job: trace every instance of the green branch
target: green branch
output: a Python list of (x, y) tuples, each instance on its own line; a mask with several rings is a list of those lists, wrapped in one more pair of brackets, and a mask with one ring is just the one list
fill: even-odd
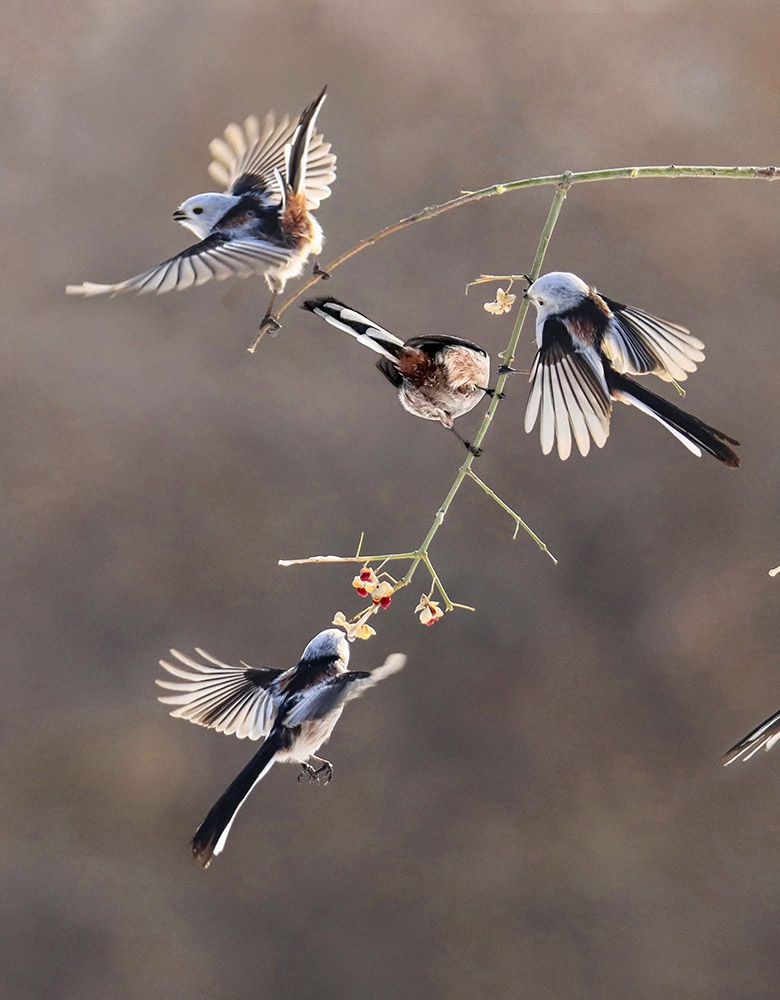
[[(554, 185), (556, 189), (528, 277), (533, 281), (539, 276), (548, 246), (568, 191), (575, 184), (607, 180), (655, 177), (702, 177), (773, 180), (780, 177), (780, 167), (670, 166), (630, 167), (537, 177), (496, 185), (474, 192), (468, 192), (443, 204), (431, 206), (376, 233), (327, 265), (328, 272), (379, 240), (415, 223), (433, 218), (447, 211), (487, 197), (525, 188)], [(436, 512), (433, 522), (419, 547), (411, 552), (360, 556), (322, 556), (278, 561), (283, 566), (330, 562), (359, 562), (365, 565), (401, 559), (411, 561), (406, 574), (394, 584), (396, 591), (410, 584), (420, 564), (424, 564), (431, 577), (432, 585), (440, 592), (447, 612), (455, 607), (469, 607), (450, 600), (430, 560), (429, 549), (465, 479), (470, 478), (515, 519), (516, 529), (523, 526), (540, 548), (556, 561), (543, 542), (508, 505), (495, 494), (471, 469), (475, 455), (470, 452), (459, 469), (447, 494)], [(473, 442), (475, 450), (481, 446), (503, 397), (503, 390), (510, 372), (504, 371), (498, 378), (493, 397)], [(529, 300), (523, 299), (506, 349), (500, 355), (506, 369), (512, 365), (523, 325), (530, 306)], [(279, 315), (319, 279), (313, 277), (286, 299), (278, 311)], [(370, 607), (355, 618), (362, 621), (379, 609)], [(262, 336), (262, 330), (249, 350), (253, 352)]]
[[(758, 167), (740, 166), (670, 166), (655, 166), (625, 167), (591, 171), (577, 172), (566, 171), (562, 174), (540, 176), (495, 185), (472, 192), (465, 192), (459, 196), (441, 204), (430, 206), (383, 229), (361, 241), (348, 251), (327, 264), (325, 268), (326, 273), (330, 273), (353, 256), (384, 238), (413, 224), (433, 218), (446, 212), (485, 198), (531, 187), (561, 185), (568, 187), (575, 184), (609, 180), (669, 177), (703, 177), (737, 179), (757, 179), (772, 180), (780, 178), (780, 168), (775, 166)], [(320, 279), (313, 276), (285, 300), (276, 312), (278, 317)], [(253, 354), (265, 332), (263, 328), (248, 349)]]
[[(432, 524), (419, 547), (413, 552), (364, 556), (315, 556), (302, 559), (280, 560), (278, 565), (285, 566), (330, 562), (359, 562), (366, 564), (394, 559), (410, 559), (409, 569), (396, 586), (396, 591), (410, 584), (421, 562), (428, 568), (433, 583), (440, 593), (448, 611), (456, 607), (465, 607), (472, 610), (469, 606), (457, 604), (450, 599), (432, 565), (429, 555), (430, 546), (464, 480), (468, 477), (473, 479), (522, 525), (534, 539), (541, 549), (551, 555), (546, 546), (510, 508), (472, 472), (471, 468), (475, 455), (469, 452), (460, 468), (450, 489), (437, 511)], [(568, 183), (564, 180), (558, 184), (537, 248), (529, 277), (535, 278), (539, 275), (547, 248), (568, 190)], [(478, 448), (485, 436), (503, 396), (502, 391), (508, 377), (506, 373), (499, 376), (495, 392), (474, 440), (474, 446)], [(511, 364), (530, 303), (525, 298), (521, 304), (507, 347), (501, 355), (507, 367)]]

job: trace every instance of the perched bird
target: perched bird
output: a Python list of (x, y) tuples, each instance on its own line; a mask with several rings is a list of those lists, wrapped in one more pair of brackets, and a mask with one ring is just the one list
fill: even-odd
[(401, 404), (409, 412), (424, 419), (438, 420), (447, 428), (474, 454), (481, 453), (458, 433), (453, 424), (456, 418), (470, 411), (485, 394), (493, 396), (494, 391), (488, 387), (490, 376), (490, 359), (488, 353), (475, 343), (447, 335), (429, 335), (411, 338), (405, 342), (347, 305), (333, 298), (324, 297), (306, 300), (301, 307), (319, 316), (335, 327), (347, 333), (381, 356), (376, 366), (397, 389)]
[(541, 412), (540, 427), (543, 454), (549, 454), (557, 437), (558, 456), (565, 461), (571, 453), (572, 436), (582, 456), (588, 455), (591, 437), (598, 447), (603, 447), (609, 434), (613, 399), (636, 407), (659, 422), (695, 455), (701, 456), (702, 448), (729, 467), (738, 468), (741, 461), (730, 446), (738, 442), (641, 386), (626, 374), (654, 374), (665, 381), (684, 381), (704, 358), (702, 343), (684, 328), (603, 296), (571, 272), (551, 272), (532, 282), (524, 294), (537, 308), (536, 341), (538, 349), (530, 374), (531, 388), (525, 418), (525, 430), (531, 432)]
[[(320, 254), (324, 239), (321, 226), (310, 213), (331, 193), (329, 186), (335, 178), (335, 158), (321, 134), (313, 134), (317, 116), (326, 96), (326, 89), (303, 111), (297, 124), (291, 123), (286, 115), (276, 122), (273, 113), (268, 114), (261, 130), (255, 117), (246, 118), (243, 128), (234, 123), (225, 128), (224, 139), (214, 139), (209, 147), (214, 159), (209, 168), (210, 176), (226, 187), (225, 193), (208, 192), (186, 199), (173, 214), (173, 218), (192, 231), (201, 241), (152, 269), (118, 284), (97, 284), (90, 282), (66, 286), (66, 294), (86, 296), (162, 292), (199, 285), (209, 280), (262, 274), (273, 294), (262, 325), (277, 325), (272, 312), (276, 295), (283, 290), (287, 280), (300, 275), (309, 256)], [(321, 273), (315, 261), (315, 273)]]
[(723, 756), (722, 761), (725, 766), (739, 759), (746, 761), (761, 749), (770, 750), (774, 744), (780, 740), (780, 710), (768, 718), (731, 748)]
[(392, 653), (382, 666), (371, 672), (348, 672), (349, 648), (345, 633), (333, 628), (320, 632), (306, 646), (299, 662), (287, 670), (226, 665), (198, 648), (202, 663), (171, 649), (172, 655), (180, 664), (160, 660), (160, 666), (179, 680), (156, 680), (157, 685), (176, 693), (159, 697), (160, 702), (177, 706), (170, 714), (236, 737), (264, 741), (257, 752), (219, 799), (195, 834), (191, 846), (195, 860), (205, 869), (224, 848), (234, 818), (256, 783), (265, 776), (276, 761), (300, 763), (299, 782), (304, 777), (326, 783), (332, 779), (332, 764), (314, 754), (328, 740), (346, 702), (405, 666), (406, 656)]

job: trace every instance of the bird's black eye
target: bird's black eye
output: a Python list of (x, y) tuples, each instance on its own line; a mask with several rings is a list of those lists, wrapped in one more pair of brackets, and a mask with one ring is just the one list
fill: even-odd
[(538, 305), (543, 306), (545, 303), (543, 299), (537, 299), (537, 301)]
[(193, 208), (193, 214), (199, 215), (203, 213), (203, 211), (204, 211), (202, 207), (197, 207)]

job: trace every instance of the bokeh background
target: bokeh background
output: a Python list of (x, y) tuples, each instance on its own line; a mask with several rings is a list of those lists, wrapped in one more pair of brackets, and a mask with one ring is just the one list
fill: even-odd
[[(67, 5), (33, 3), (5, 11), (2, 174), (5, 232), (2, 357), (2, 787), (0, 791), (4, 996), (26, 998), (512, 998), (773, 998), (777, 996), (780, 811), (780, 751), (722, 770), (718, 755), (780, 704), (780, 585), (766, 571), (780, 560), (777, 342), (778, 186), (761, 181), (661, 180), (582, 186), (570, 192), (545, 267), (575, 270), (609, 294), (690, 326), (708, 348), (683, 405), (744, 442), (739, 473), (691, 455), (649, 419), (619, 406), (607, 448), (562, 464), (522, 431), (526, 381), (518, 377), (490, 432), (478, 473), (529, 520), (560, 560), (556, 568), (477, 487), (463, 487), (431, 553), (453, 598), (476, 607), (422, 629), (413, 613), (424, 575), (381, 616), (376, 639), (352, 648), (355, 667), (373, 668), (393, 649), (408, 653), (408, 669), (348, 709), (328, 748), (337, 776), (327, 789), (296, 785), (294, 768), (277, 767), (244, 807), (225, 853), (206, 874), (188, 862), (188, 837), (255, 747), (169, 718), (155, 699), (156, 660), (171, 646), (261, 665), (289, 665), (337, 610), (357, 611), (349, 567), (277, 568), (277, 558), (352, 551), (362, 530), (367, 551), (409, 550), (421, 541), (463, 455), (453, 436), (402, 411), (365, 350), (294, 308), (253, 356), (245, 352), (267, 301), (262, 281), (204, 286), (175, 296), (85, 301), (64, 298), (65, 283), (126, 279), (187, 245), (169, 215), (184, 197), (209, 188), (207, 143), (231, 121), (272, 108), (297, 114), (327, 81), (330, 93), (319, 122), (339, 157), (339, 179), (319, 214), (328, 238), (325, 262), (381, 226), (461, 191), (535, 174), (645, 163), (772, 163), (778, 162), (778, 7), (600, 0), (546, 4), (387, 0), (383, 3), (75, 1)], [(527, 270), (553, 191), (541, 189), (494, 198), (409, 229), (354, 258), (325, 287), (405, 336), (438, 330), (474, 338), (498, 355), (513, 322), (482, 310), (493, 290), (463, 288), (477, 274)], [(458, 424), (465, 434), (478, 426), (478, 411)], [(530, 324), (518, 362), (532, 358)]]

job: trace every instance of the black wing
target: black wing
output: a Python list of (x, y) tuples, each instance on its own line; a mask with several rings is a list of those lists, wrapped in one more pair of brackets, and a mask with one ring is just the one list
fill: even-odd
[(377, 368), (394, 387), (400, 388), (403, 382), (403, 377), (400, 373), (396, 364), (388, 359), (383, 357), (376, 364)]
[(429, 335), (425, 336), (414, 337), (405, 342), (405, 346), (418, 349), (430, 355), (436, 355), (442, 348), (450, 346), (459, 346), (466, 347), (487, 357), (487, 351), (479, 345), (471, 341), (447, 335)]
[(383, 665), (371, 672), (361, 672), (351, 671), (341, 673), (309, 688), (289, 709), (280, 721), (286, 726), (295, 727), (307, 721), (321, 719), (336, 709), (343, 703), (361, 695), (364, 691), (386, 677), (401, 670), (406, 662), (406, 656), (402, 654), (391, 654)]

